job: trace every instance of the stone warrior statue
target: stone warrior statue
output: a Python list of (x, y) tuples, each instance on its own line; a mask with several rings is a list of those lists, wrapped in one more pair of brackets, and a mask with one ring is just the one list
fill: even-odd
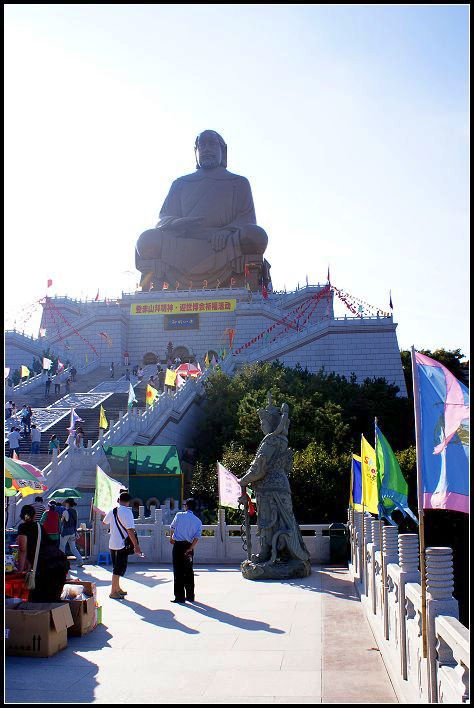
[(292, 462), (293, 452), (288, 446), (288, 433), (289, 421), (287, 404), (283, 404), (280, 412), (273, 404), (269, 393), (267, 408), (258, 410), (262, 430), (265, 436), (247, 473), (239, 480), (242, 488), (242, 503), (244, 503), (245, 487), (251, 483), (256, 496), (261, 551), (241, 564), (242, 575), (248, 579), (305, 577), (311, 573), (310, 556), (293, 513), (290, 487), (288, 477)]
[(205, 280), (209, 288), (229, 286), (232, 282), (239, 287), (249, 283), (252, 290), (259, 290), (263, 283), (266, 287), (270, 280), (268, 262), (262, 258), (268, 241), (265, 231), (257, 225), (250, 184), (246, 178), (227, 171), (227, 146), (218, 132), (207, 130), (197, 136), (195, 144), (196, 172), (174, 180), (160, 212), (160, 217), (156, 227), (143, 232), (137, 241), (135, 258), (136, 268), (142, 273), (141, 284), (143, 290), (158, 289), (166, 282), (173, 288), (189, 289), (191, 281), (198, 288)]

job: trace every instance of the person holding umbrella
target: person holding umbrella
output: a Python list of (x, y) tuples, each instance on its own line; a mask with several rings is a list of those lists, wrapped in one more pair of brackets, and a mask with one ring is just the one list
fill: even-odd
[(84, 565), (82, 557), (75, 544), (78, 519), (77, 512), (74, 508), (77, 505), (73, 498), (69, 498), (64, 501), (65, 509), (61, 517), (60, 526), (60, 550), (64, 552), (68, 542), (73, 555), (77, 558), (79, 568)]

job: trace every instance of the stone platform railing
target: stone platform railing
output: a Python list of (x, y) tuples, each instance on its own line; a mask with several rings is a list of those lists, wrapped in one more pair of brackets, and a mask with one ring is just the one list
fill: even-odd
[[(11, 388), (10, 391), (13, 395), (24, 394), (40, 386), (45, 384), (47, 377), (47, 371), (42, 371), (42, 372), (33, 376)], [(92, 372), (101, 365), (99, 359), (95, 359), (87, 365), (77, 366), (76, 369), (78, 375), (83, 375)], [(53, 386), (57, 379), (63, 380), (64, 376), (70, 373), (72, 366), (68, 366), (59, 373), (52, 376), (51, 381)]]
[[(225, 510), (221, 509), (218, 513), (218, 523), (214, 525), (203, 525), (204, 534), (197, 544), (194, 557), (195, 563), (238, 564), (246, 558), (246, 553), (243, 549), (240, 533), (240, 525), (228, 525), (225, 520)], [(144, 506), (139, 509), (139, 517), (135, 522), (140, 545), (147, 562), (156, 563), (172, 563), (172, 547), (169, 541), (170, 526), (162, 522), (162, 509), (152, 508), (151, 517), (144, 518)], [(304, 540), (310, 554), (312, 563), (329, 563), (329, 536), (322, 534), (329, 529), (329, 524), (306, 524), (299, 527), (304, 534)], [(92, 550), (91, 560), (96, 562), (99, 552), (108, 551), (108, 528), (97, 516), (93, 527)], [(257, 526), (251, 526), (252, 550), (257, 553), (259, 546), (256, 534)], [(129, 556), (130, 562), (144, 562), (137, 556)]]
[(452, 596), (453, 584), (452, 549), (446, 548), (426, 548), (427, 604), (427, 657), (423, 657), (421, 588), (420, 584), (418, 536), (414, 534), (398, 534), (397, 527), (383, 525), (380, 521), (366, 515), (362, 532), (362, 513), (350, 509), (349, 514), (349, 525), (351, 544), (351, 557), (350, 568), (370, 625), (377, 641), (400, 702), (417, 703), (469, 703), (469, 631), (458, 621), (458, 601)]

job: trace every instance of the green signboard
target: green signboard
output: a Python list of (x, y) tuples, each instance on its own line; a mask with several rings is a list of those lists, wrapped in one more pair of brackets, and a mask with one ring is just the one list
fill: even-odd
[(127, 470), (129, 482), (128, 488), (132, 497), (141, 499), (144, 505), (148, 506), (148, 500), (159, 500), (161, 505), (167, 497), (182, 503), (183, 487), (183, 476), (176, 447), (168, 445), (154, 445), (150, 446), (103, 446), (110, 466), (110, 475), (113, 479), (117, 475), (122, 479)]

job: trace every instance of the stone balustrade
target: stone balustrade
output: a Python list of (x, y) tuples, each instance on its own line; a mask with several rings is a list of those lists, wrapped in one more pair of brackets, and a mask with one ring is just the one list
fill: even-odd
[(458, 603), (452, 594), (454, 588), (452, 550), (446, 547), (426, 548), (426, 656), (424, 656), (422, 632), (422, 604), (419, 565), (418, 534), (399, 534), (396, 526), (388, 526), (376, 519), (364, 519), (364, 536), (362, 541), (362, 513), (350, 510), (348, 519), (351, 542), (351, 555), (350, 568), (368, 619), (400, 702), (417, 703), (469, 703), (469, 632), (458, 620)]
[[(243, 549), (240, 525), (227, 524), (225, 518), (225, 510), (218, 510), (218, 523), (214, 525), (203, 525), (203, 535), (197, 545), (194, 557), (195, 563), (238, 564), (246, 558), (246, 553)], [(170, 525), (163, 523), (163, 509), (154, 509), (150, 517), (144, 518), (144, 507), (139, 507), (139, 516), (135, 523), (141, 549), (149, 563), (172, 563), (172, 547), (169, 541)], [(322, 535), (329, 529), (329, 524), (305, 524), (300, 526), (312, 563), (328, 563), (330, 558), (329, 535)], [(92, 551), (91, 561), (96, 561), (99, 552), (108, 550), (108, 526), (103, 524), (97, 514), (93, 526)], [(257, 526), (251, 526), (252, 549), (255, 553), (258, 548)], [(144, 562), (138, 556), (129, 556), (129, 562)]]

